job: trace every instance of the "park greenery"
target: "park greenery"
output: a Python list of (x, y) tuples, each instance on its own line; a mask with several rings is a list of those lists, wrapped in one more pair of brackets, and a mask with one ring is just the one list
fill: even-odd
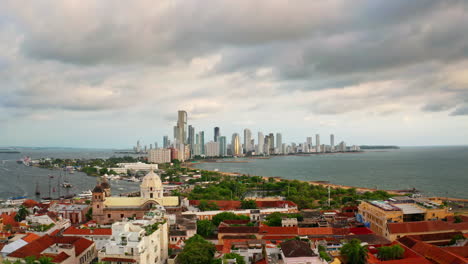
[(211, 237), (213, 236), (215, 231), (217, 227), (209, 220), (198, 220), (197, 223), (197, 234), (198, 234), (206, 238)]
[(29, 214), (29, 212), (27, 208), (23, 205), (21, 205), (18, 210), (14, 218), (16, 222), (20, 222), (26, 219), (26, 218)]
[(353, 239), (348, 242), (343, 245), (343, 246), (340, 250), (340, 254), (345, 257), (345, 263), (350, 264), (366, 264), (367, 262), (368, 254), (367, 256), (368, 249), (366, 246), (362, 246), (360, 240), (356, 239)]
[(389, 260), (393, 260), (400, 259), (403, 257), (405, 251), (404, 248), (399, 245), (395, 244), (396, 245), (388, 246), (383, 246), (379, 248), (378, 249), (378, 255), (377, 253), (378, 258), (385, 261)]
[(22, 260), (18, 259), (14, 261), (13, 262), (7, 259), (2, 261), (3, 264), (52, 264), (52, 258), (46, 256), (42, 256), (38, 258), (37, 258), (34, 256), (28, 256)]
[(246, 264), (244, 258), (240, 255), (236, 253), (228, 253), (223, 255), (223, 264), (226, 263), (228, 263), (227, 260), (234, 259), (236, 260), (236, 264)]
[(187, 240), (185, 243), (184, 249), (182, 251), (178, 256), (177, 261), (178, 264), (206, 264), (217, 263), (214, 259), (214, 254), (216, 251), (215, 245), (212, 243), (206, 240), (201, 236), (197, 234)]
[(220, 223), (226, 220), (250, 220), (250, 218), (248, 216), (244, 215), (237, 215), (231, 212), (223, 212), (216, 215), (212, 218), (212, 222), (215, 226), (219, 226)]
[(332, 259), (328, 253), (327, 254), (326, 247), (322, 245), (319, 245), (318, 248), (319, 255), (321, 259), (323, 259), (327, 261), (331, 261)]

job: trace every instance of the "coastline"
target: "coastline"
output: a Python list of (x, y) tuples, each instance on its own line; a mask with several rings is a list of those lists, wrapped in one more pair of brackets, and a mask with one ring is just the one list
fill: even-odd
[[(250, 175), (237, 172), (218, 171), (205, 169), (200, 169), (201, 170), (218, 173), (224, 176), (240, 176), (244, 175), (251, 176), (258, 176), (265, 180), (269, 180), (271, 178), (277, 181), (286, 180), (293, 181), (297, 181), (317, 186), (320, 185), (325, 187), (336, 188), (349, 189), (354, 188), (359, 193), (371, 192), (378, 191), (385, 191), (390, 194), (395, 195), (404, 195), (408, 194), (410, 190), (390, 190), (371, 188), (355, 186), (337, 184), (324, 181), (307, 181), (303, 180), (287, 179), (277, 176), (271, 177), (273, 176)], [(194, 169), (199, 169), (194, 166), (203, 163), (224, 163), (226, 162), (212, 160), (202, 160), (194, 162), (186, 162), (181, 164), (181, 167), (184, 167)], [(442, 200), (447, 200), (468, 203), (468, 199), (461, 198), (443, 197), (433, 197)], [(241, 163), (250, 162), (249, 160), (244, 162), (238, 162)]]

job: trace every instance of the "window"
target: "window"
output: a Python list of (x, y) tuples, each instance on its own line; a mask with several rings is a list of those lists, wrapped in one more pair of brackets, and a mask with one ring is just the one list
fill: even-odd
[(150, 198), (153, 198), (153, 193), (150, 193)]
[(119, 215), (121, 216), (122, 219), (124, 216), (124, 214)]
[(154, 188), (150, 187), (150, 191), (153, 191), (153, 189)]
[(97, 208), (99, 208), (99, 205), (97, 205)]
[(107, 218), (111, 218), (111, 214), (106, 215), (109, 217)]

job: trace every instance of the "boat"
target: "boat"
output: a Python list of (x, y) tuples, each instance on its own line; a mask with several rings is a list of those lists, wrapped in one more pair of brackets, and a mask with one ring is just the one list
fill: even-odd
[(72, 184), (67, 181), (64, 181), (61, 185), (62, 187), (67, 188), (72, 188), (73, 187)]
[(84, 191), (77, 195), (79, 196), (77, 197), (86, 198), (92, 197), (92, 193), (91, 190), (86, 190), (88, 191)]
[(8, 199), (5, 203), (5, 205), (20, 205), (24, 203), (25, 202), (27, 197), (25, 196), (20, 196), (18, 197), (12, 197), (8, 198)]
[(37, 181), (36, 183), (35, 194), (36, 196), (40, 196), (40, 194), (39, 185)]

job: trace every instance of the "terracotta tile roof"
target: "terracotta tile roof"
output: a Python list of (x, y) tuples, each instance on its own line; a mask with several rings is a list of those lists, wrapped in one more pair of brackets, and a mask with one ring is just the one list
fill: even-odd
[(261, 225), (259, 231), (260, 234), (269, 235), (294, 235), (294, 236), (298, 234), (298, 227), (272, 227), (264, 225)]
[[(461, 247), (444, 247), (443, 249), (461, 257), (466, 258), (468, 258), (468, 246), (463, 246)], [(468, 263), (468, 260), (467, 261)]]
[(31, 208), (40, 204), (36, 201), (31, 199), (26, 199), (28, 200), (24, 201), (22, 205), (23, 205), (28, 208)]
[(349, 228), (349, 232), (357, 235), (366, 234), (373, 234), (374, 232), (368, 228), (364, 227), (357, 227), (355, 228)]
[(33, 233), (28, 233), (25, 237), (21, 238), (23, 240), (28, 243), (30, 243), (35, 240), (41, 237)]
[(95, 236), (99, 235), (106, 236), (111, 236), (112, 234), (112, 229), (110, 228), (97, 228), (93, 229), (83, 228), (78, 228), (71, 226), (73, 227), (70, 227), (63, 232), (63, 235), (91, 235)]
[(455, 232), (449, 232), (439, 233), (429, 234), (413, 235), (409, 236), (417, 240), (422, 241), (428, 242), (429, 241), (447, 240), (451, 240), (455, 235), (463, 235), (463, 233), (459, 231)]
[(387, 224), (388, 229), (391, 234), (419, 233), (439, 231), (446, 231), (450, 230), (459, 231), (463, 231), (468, 232), (468, 222), (456, 223), (458, 224), (441, 221), (420, 221), (418, 222), (413, 222), (391, 223)]
[(221, 223), (229, 224), (227, 225), (236, 224), (247, 224), (251, 221), (249, 220), (225, 220)]
[(19, 226), (19, 222), (18, 222), (13, 218), (16, 216), (16, 212), (12, 212), (14, 213), (8, 214), (4, 213), (0, 215), (0, 219), (1, 217), (3, 220), (3, 224), (6, 225), (12, 225), (10, 226), (15, 227)]
[(254, 263), (257, 264), (268, 264), (268, 261), (265, 259), (261, 259), (263, 260), (260, 260)]
[(133, 259), (119, 258), (103, 258), (102, 261), (107, 262), (121, 262), (134, 263), (137, 261)]
[(64, 261), (70, 257), (69, 255), (63, 252), (58, 253), (60, 254), (41, 254), (44, 256), (52, 258), (52, 262), (55, 263), (60, 263)]
[(334, 232), (333, 228), (329, 227), (315, 227), (311, 228), (298, 228), (298, 235), (333, 235), (334, 233)]
[(266, 235), (262, 237), (262, 239), (267, 240), (283, 240), (292, 239), (296, 237), (295, 235)]
[(227, 227), (221, 227), (218, 229), (218, 233), (229, 233), (244, 234), (249, 233), (247, 234), (255, 233), (255, 234), (259, 232), (259, 227), (251, 226), (229, 226)]
[(447, 250), (444, 248), (440, 248), (436, 246), (420, 241), (416, 240), (415, 238), (409, 237), (403, 237), (405, 238), (398, 239), (398, 241), (434, 263), (443, 264), (464, 264), (468, 263), (465, 258)]
[(75, 249), (76, 256), (80, 255), (83, 251), (90, 247), (94, 242), (84, 238), (78, 237), (59, 237), (46, 235), (37, 239), (15, 251), (9, 254), (8, 256), (19, 258), (24, 258), (28, 256), (34, 256), (38, 258), (40, 257), (42, 252), (46, 249), (52, 245), (57, 243), (62, 244), (69, 244), (74, 245)]
[(312, 250), (307, 243), (301, 241), (295, 240), (290, 240), (280, 244), (281, 249), (286, 258), (305, 257), (310, 257), (317, 256)]
[(256, 201), (257, 206), (260, 208), (285, 208), (286, 206), (291, 207), (298, 207), (296, 206), (298, 205), (291, 201)]

